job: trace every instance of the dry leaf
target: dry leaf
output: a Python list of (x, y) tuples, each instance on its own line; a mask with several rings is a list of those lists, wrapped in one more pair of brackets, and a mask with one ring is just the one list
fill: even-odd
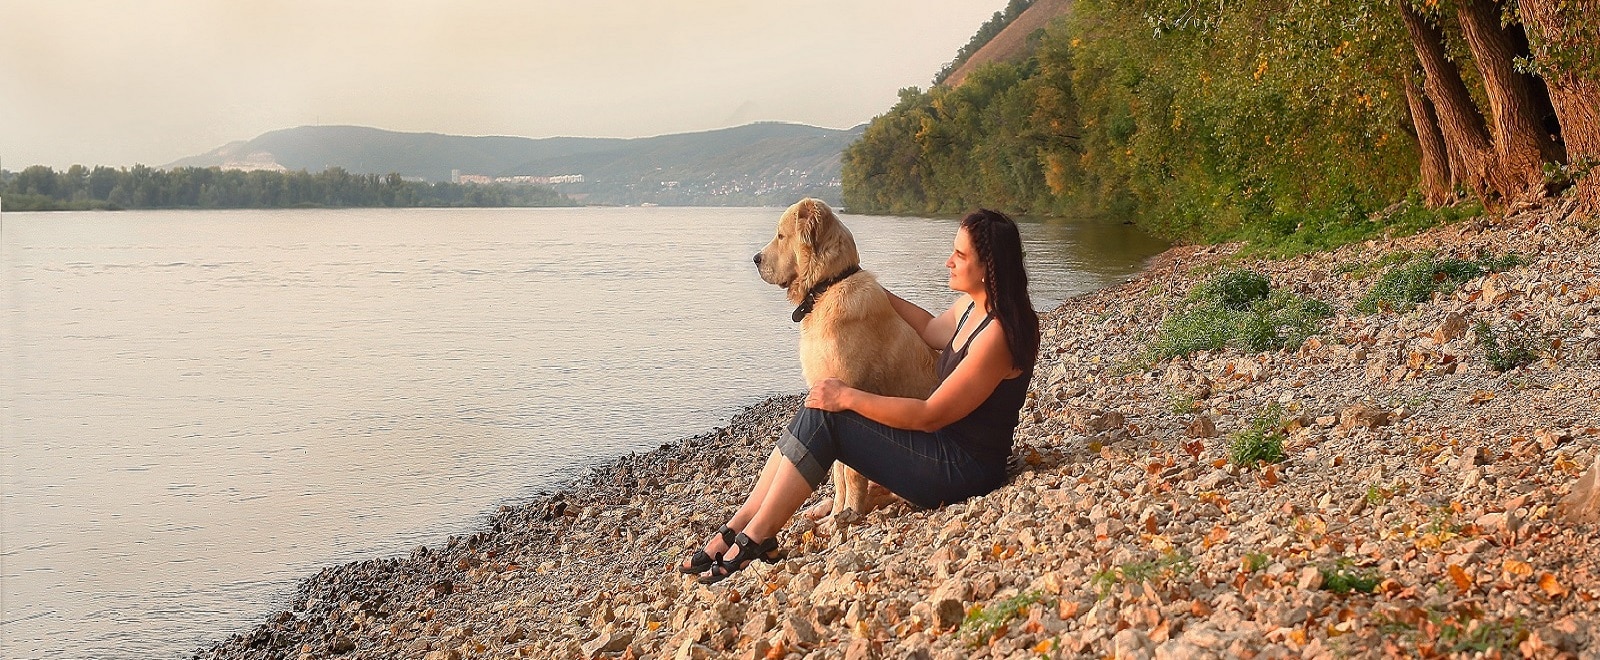
[(1032, 651), (1041, 655), (1049, 653), (1053, 648), (1053, 640), (1048, 639), (1041, 641), (1032, 648)]
[(1568, 589), (1560, 583), (1556, 577), (1550, 573), (1542, 573), (1538, 583), (1541, 589), (1551, 598), (1558, 598), (1568, 594)]
[(662, 625), (661, 621), (646, 621), (646, 627), (652, 632), (657, 631)]
[(1533, 572), (1533, 568), (1531, 564), (1519, 560), (1507, 558), (1503, 565), (1503, 573), (1507, 581), (1515, 581), (1519, 579), (1525, 579), (1532, 576)]
[(1260, 481), (1263, 486), (1273, 486), (1280, 482), (1275, 465), (1270, 465), (1263, 472)]
[(1495, 398), (1494, 392), (1486, 390), (1480, 390), (1468, 399), (1468, 403), (1479, 404), (1492, 400)]
[(1464, 592), (1469, 591), (1473, 584), (1473, 580), (1466, 573), (1460, 565), (1450, 565), (1448, 571), (1451, 578), (1459, 590)]
[(1227, 528), (1217, 525), (1211, 530), (1207, 534), (1203, 540), (1204, 547), (1209, 548), (1215, 545), (1223, 542), (1229, 537), (1230, 533)]
[(1227, 459), (1218, 459), (1212, 462), (1212, 466), (1219, 469), (1227, 465)]

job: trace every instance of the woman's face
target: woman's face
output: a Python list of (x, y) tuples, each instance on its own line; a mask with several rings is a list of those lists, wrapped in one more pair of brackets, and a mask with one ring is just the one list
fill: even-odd
[(952, 255), (947, 261), (946, 266), (949, 271), (949, 285), (952, 290), (970, 294), (984, 290), (985, 267), (980, 260), (966, 228), (959, 229), (955, 237)]

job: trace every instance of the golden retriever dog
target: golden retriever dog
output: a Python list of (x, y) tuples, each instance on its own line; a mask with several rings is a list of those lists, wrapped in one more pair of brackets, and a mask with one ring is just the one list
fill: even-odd
[[(753, 258), (763, 281), (785, 288), (789, 300), (798, 306), (792, 319), (800, 324), (799, 358), (808, 387), (832, 376), (857, 389), (888, 396), (926, 398), (936, 385), (935, 352), (893, 309), (888, 295), (871, 273), (860, 270), (858, 251), (852, 235), (826, 203), (809, 197), (793, 205), (780, 217), (775, 237)], [(871, 482), (842, 463), (836, 463), (832, 473), (835, 489), (832, 511), (838, 514), (848, 508), (864, 514), (877, 502), (870, 492)]]

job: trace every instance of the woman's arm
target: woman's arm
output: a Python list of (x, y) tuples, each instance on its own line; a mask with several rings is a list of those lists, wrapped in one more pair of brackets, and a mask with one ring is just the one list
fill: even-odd
[(806, 401), (806, 406), (831, 411), (852, 410), (870, 419), (893, 427), (923, 431), (935, 431), (963, 418), (977, 408), (994, 390), (1002, 379), (1016, 374), (1003, 333), (998, 323), (992, 323), (972, 343), (967, 355), (952, 373), (939, 386), (927, 400), (882, 396), (849, 387), (836, 379), (826, 379), (811, 389)]

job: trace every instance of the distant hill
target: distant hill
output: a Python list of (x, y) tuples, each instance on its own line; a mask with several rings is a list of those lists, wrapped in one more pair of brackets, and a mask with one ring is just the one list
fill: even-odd
[(838, 130), (783, 123), (758, 123), (726, 129), (634, 139), (557, 137), (545, 138), (456, 136), (431, 133), (404, 133), (356, 126), (307, 126), (275, 131), (168, 164), (166, 168), (189, 166), (319, 172), (336, 166), (357, 174), (395, 174), (432, 181), (450, 181), (457, 173), (472, 181), (475, 177), (547, 177), (581, 174), (582, 181), (553, 184), (556, 189), (589, 203), (616, 204), (786, 204), (808, 194), (839, 203), (840, 153), (863, 129)]
[(1047, 25), (1054, 19), (1069, 12), (1073, 5), (1073, 0), (1037, 0), (1001, 31), (975, 52), (969, 58), (946, 77), (943, 83), (951, 87), (959, 86), (977, 67), (988, 63), (1020, 59), (1026, 56), (1029, 48), (1030, 36)]

